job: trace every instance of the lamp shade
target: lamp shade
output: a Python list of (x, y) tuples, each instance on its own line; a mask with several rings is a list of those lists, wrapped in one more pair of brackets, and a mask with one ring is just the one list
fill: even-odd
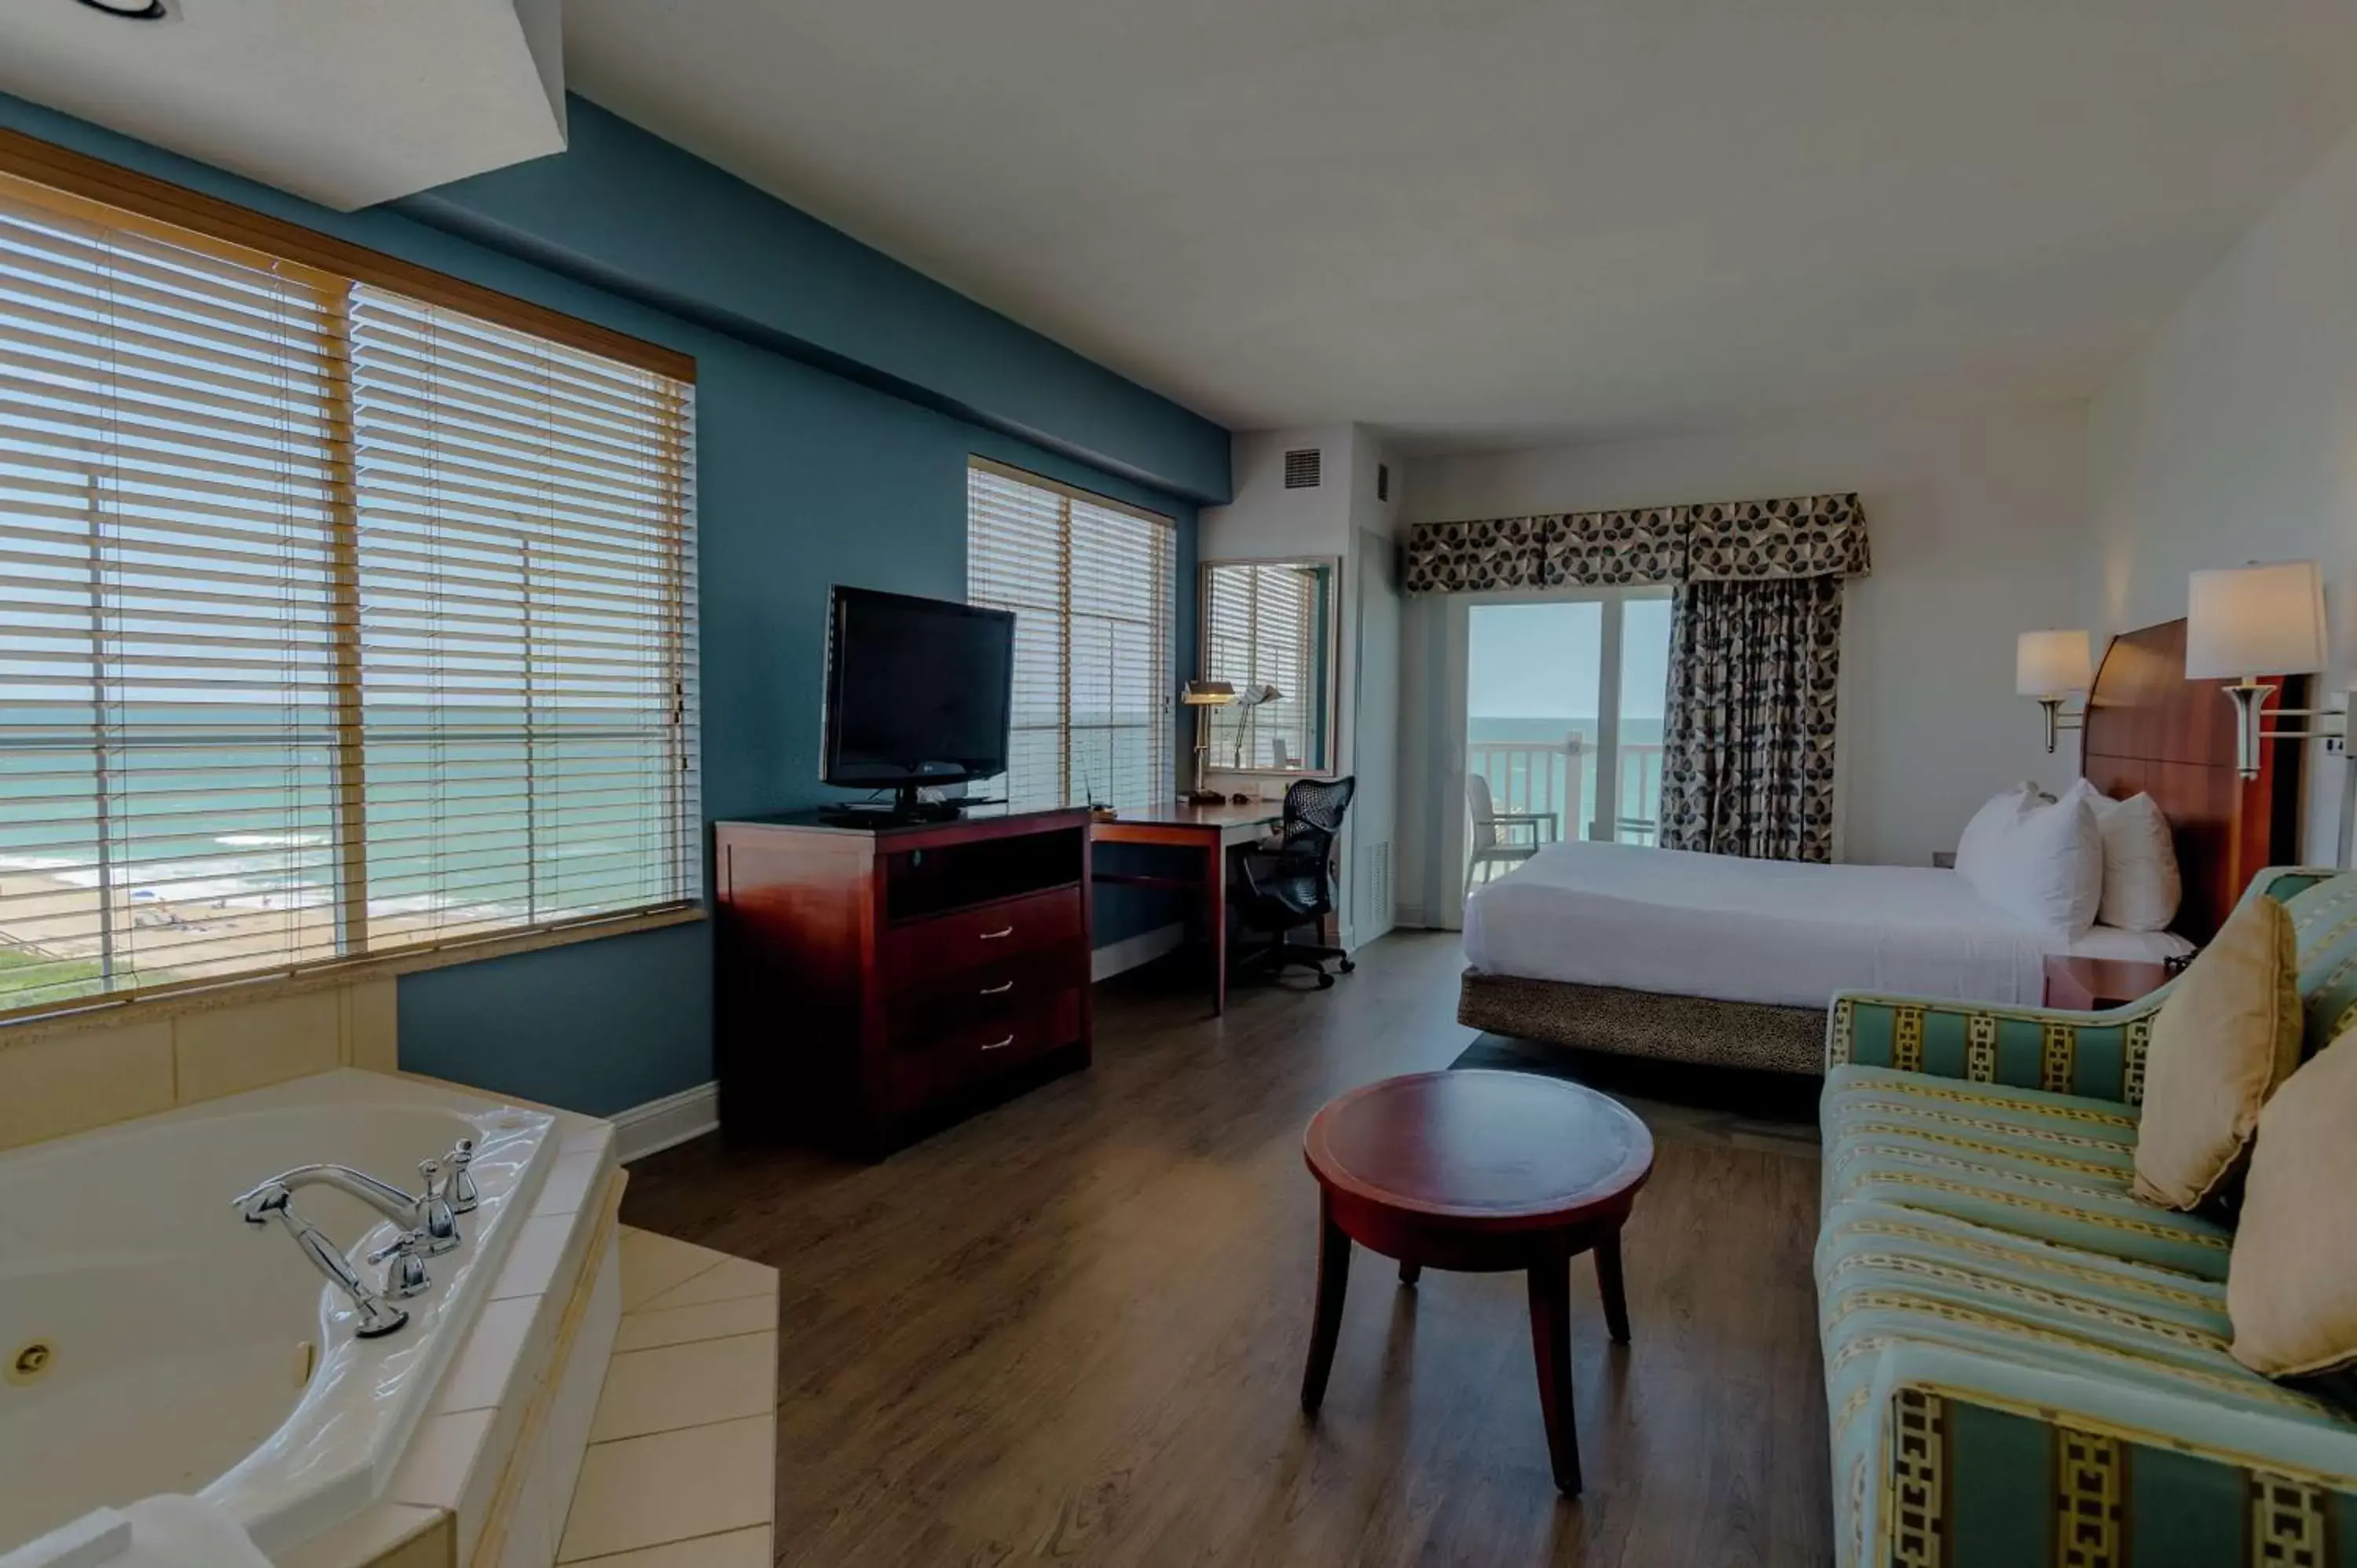
[(1197, 706), (1222, 705), (1237, 702), (1238, 695), (1232, 682), (1224, 681), (1204, 680), (1189, 680), (1182, 687), (1180, 700), (1183, 705)]
[(2314, 673), (2326, 668), (2327, 653), (2320, 567), (2311, 561), (2197, 571), (2189, 575), (2186, 674), (2189, 679), (2233, 679), (2245, 676)]
[(2059, 697), (2069, 693), (2088, 691), (2093, 682), (2090, 635), (2085, 629), (2047, 630), (2019, 633), (2017, 647), (2017, 694), (2037, 697)]

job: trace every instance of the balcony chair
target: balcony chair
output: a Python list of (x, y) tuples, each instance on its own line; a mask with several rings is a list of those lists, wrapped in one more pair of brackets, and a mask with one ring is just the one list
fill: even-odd
[(1555, 812), (1499, 813), (1496, 810), (1488, 779), (1475, 771), (1467, 775), (1466, 789), (1471, 832), (1464, 891), (1469, 897), (1478, 879), (1487, 882), (1489, 867), (1518, 865), (1536, 854), (1543, 843), (1557, 839), (1558, 818)]

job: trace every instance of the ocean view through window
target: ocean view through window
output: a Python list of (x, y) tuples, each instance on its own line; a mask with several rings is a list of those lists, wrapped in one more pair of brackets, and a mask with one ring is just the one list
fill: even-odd
[(698, 897), (691, 380), (250, 243), (0, 173), (0, 1015), (36, 1013), (96, 996), (265, 974), (686, 905)]
[(1541, 818), (1554, 836), (1652, 845), (1657, 836), (1671, 605), (1666, 594), (1608, 589), (1471, 605), (1467, 614), (1466, 768), (1483, 777), (1496, 811)]

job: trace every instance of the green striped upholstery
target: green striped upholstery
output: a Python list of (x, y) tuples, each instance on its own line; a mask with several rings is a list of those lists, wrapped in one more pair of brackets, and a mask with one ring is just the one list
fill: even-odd
[[(2225, 1231), (2209, 1222), (2147, 1207), (2126, 1196), (2135, 1125), (2116, 1103), (1854, 1065), (1831, 1069), (1824, 1101), (1826, 1209), (1815, 1260), (1843, 1563), (1957, 1568), (2313, 1563), (2314, 1568), (2356, 1568), (2357, 1421), (2318, 1398), (2268, 1382), (2231, 1359), (2224, 1302)], [(2331, 1547), (2330, 1556), (2256, 1555), (2260, 1500), (2283, 1516), (2276, 1535)]]
[(1822, 1104), (1825, 1140), (1824, 1196), (1827, 1208), (1857, 1199), (1931, 1213), (2223, 1283), (2230, 1235), (2223, 1226), (2147, 1205), (2131, 1195), (2136, 1122), (2128, 1109), (2107, 1101), (1988, 1085), (1944, 1081), (1886, 1069), (1851, 1066), (1831, 1069)]
[[(1855, 992), (1837, 994), (1828, 1014), (1827, 1066), (1853, 1063), (2139, 1105), (2142, 1099), (2142, 1069), (2151, 1022), (2172, 986), (2164, 986), (2131, 1005), (2107, 1012), (2080, 1013)], [(2357, 1019), (2357, 877), (2326, 869), (2292, 867), (2260, 872), (2243, 897), (2273, 897), (2285, 903), (2298, 939), (2309, 1054)]]
[[(2128, 1193), (2141, 1095), (2141, 1054), (2158, 996), (2109, 1014), (2067, 1014), (1885, 996), (1846, 995), (1829, 1020), (1823, 1223), (1815, 1262), (1832, 1436), (1837, 1547), (1842, 1563), (1956, 1568), (2357, 1568), (2357, 1416), (2309, 1392), (2261, 1379), (2231, 1359), (2223, 1283), (2231, 1233), (2218, 1223), (2140, 1204)], [(2283, 898), (2298, 930), (2311, 1053), (2330, 1026), (2357, 1023), (2357, 875), (2296, 870), (2262, 874), (2251, 890)]]

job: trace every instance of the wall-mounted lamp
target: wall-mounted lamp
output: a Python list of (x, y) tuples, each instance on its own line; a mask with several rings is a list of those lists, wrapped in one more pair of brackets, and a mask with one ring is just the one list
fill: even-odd
[(2017, 643), (2017, 693), (2037, 699), (2044, 712), (2046, 751), (2055, 752), (2059, 731), (2083, 727), (2084, 713), (2064, 714), (2061, 707), (2071, 693), (2086, 694), (2093, 683), (2090, 635), (2083, 629), (2049, 630), (2020, 633)]
[[(2186, 667), (2188, 680), (2229, 680), (2223, 690), (2237, 710), (2237, 767), (2244, 780), (2258, 777), (2262, 741), (2276, 738), (2346, 740), (2349, 707), (2262, 710), (2277, 686), (2259, 680), (2258, 671), (2289, 675), (2321, 673), (2328, 660), (2320, 568), (2311, 561), (2199, 571), (2190, 574)], [(2312, 725), (2306, 730), (2269, 730), (2263, 727), (2267, 719), (2309, 718)]]
[[(1210, 742), (1208, 714), (1197, 715), (1193, 785), (1185, 799), (1191, 804), (1219, 804), (1225, 800), (1224, 794), (1207, 789), (1205, 777)], [(1210, 708), (1232, 704), (1240, 699), (1232, 683), (1225, 681), (1189, 680), (1181, 686), (1180, 704), (1192, 708)]]

